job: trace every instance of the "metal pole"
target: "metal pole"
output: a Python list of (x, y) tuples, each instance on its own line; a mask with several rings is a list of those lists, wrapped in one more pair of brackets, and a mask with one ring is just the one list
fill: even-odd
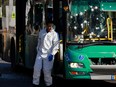
[(45, 1), (43, 1), (43, 15), (42, 24), (42, 28), (44, 28), (46, 20), (45, 22)]
[(32, 4), (33, 2), (33, 23), (32, 32), (34, 30), (34, 26), (35, 20), (35, 1), (33, 0)]
[(26, 18), (26, 25), (27, 27), (28, 16), (30, 9), (31, 8), (30, 3), (32, 1), (28, 0), (27, 0), (26, 5), (26, 16), (25, 14)]
[[(12, 22), (12, 18), (10, 17), (12, 17), (13, 5), (13, 0), (9, 0), (9, 19), (8, 17), (9, 23), (9, 28), (10, 30), (10, 26), (13, 24), (10, 22)], [(11, 25), (10, 25), (10, 24), (11, 24)]]
[(2, 30), (3, 28), (3, 10), (4, 4), (4, 0), (2, 0), (1, 9), (1, 14), (0, 12), (1, 16), (1, 20), (2, 24), (1, 23)]

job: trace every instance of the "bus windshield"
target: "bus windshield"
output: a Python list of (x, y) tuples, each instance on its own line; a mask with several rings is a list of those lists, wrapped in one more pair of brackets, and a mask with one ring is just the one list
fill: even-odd
[(104, 41), (116, 42), (116, 1), (110, 0), (80, 0), (78, 3), (78, 0), (72, 0), (69, 4), (69, 11), (67, 17), (67, 43), (89, 43), (96, 42), (100, 41), (100, 42)]

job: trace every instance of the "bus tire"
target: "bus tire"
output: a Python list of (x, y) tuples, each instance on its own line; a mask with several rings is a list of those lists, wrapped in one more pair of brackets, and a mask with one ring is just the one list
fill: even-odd
[(15, 59), (16, 61), (15, 56), (15, 44), (13, 36), (11, 39), (10, 52), (11, 65), (11, 69), (13, 69), (14, 70), (16, 66), (16, 62)]

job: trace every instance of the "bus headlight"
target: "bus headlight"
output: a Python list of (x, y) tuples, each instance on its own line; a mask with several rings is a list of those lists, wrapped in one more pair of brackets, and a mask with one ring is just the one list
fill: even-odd
[(81, 63), (71, 63), (68, 65), (72, 68), (83, 68), (83, 64)]

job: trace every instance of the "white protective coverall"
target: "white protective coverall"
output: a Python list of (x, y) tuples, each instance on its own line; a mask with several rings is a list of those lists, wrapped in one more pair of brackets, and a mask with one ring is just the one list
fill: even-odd
[(53, 28), (50, 32), (48, 32), (47, 34), (46, 29), (42, 29), (39, 33), (38, 42), (37, 50), (37, 54), (34, 67), (33, 78), (33, 84), (38, 85), (39, 85), (40, 81), (41, 68), (42, 70), (43, 68), (43, 71), (45, 83), (47, 86), (52, 85), (52, 78), (51, 73), (53, 65), (54, 58), (54, 56), (52, 61), (50, 61), (48, 59), (48, 57), (50, 54), (55, 55), (57, 52), (59, 48), (59, 39), (58, 32), (57, 34)]

